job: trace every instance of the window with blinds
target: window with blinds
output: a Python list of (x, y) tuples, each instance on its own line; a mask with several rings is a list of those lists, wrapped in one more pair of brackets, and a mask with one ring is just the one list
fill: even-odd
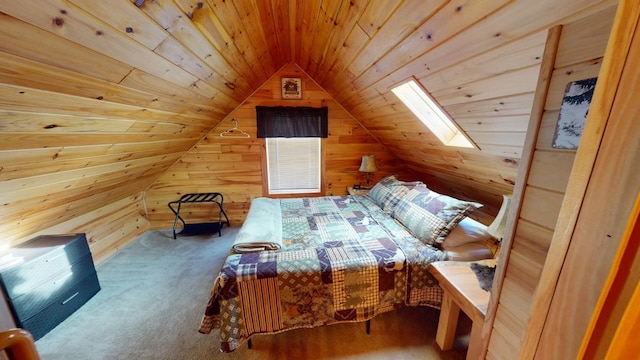
[(317, 193), (321, 192), (321, 138), (266, 138), (267, 168), (269, 194), (286, 194)]

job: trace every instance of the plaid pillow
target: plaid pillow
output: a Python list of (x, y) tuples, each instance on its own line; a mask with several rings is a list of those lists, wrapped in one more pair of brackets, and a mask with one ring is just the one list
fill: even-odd
[(393, 217), (401, 223), (416, 237), (426, 244), (439, 247), (452, 229), (463, 219), (469, 214), (478, 208), (482, 207), (482, 204), (460, 200), (444, 195), (438, 193), (429, 189), (424, 186), (415, 186), (414, 188), (406, 192), (404, 196), (399, 200), (392, 214)]
[(396, 205), (408, 191), (417, 185), (422, 183), (418, 181), (414, 182), (406, 182), (398, 180), (392, 175), (381, 180), (369, 191), (368, 196), (381, 208), (386, 212), (392, 212)]

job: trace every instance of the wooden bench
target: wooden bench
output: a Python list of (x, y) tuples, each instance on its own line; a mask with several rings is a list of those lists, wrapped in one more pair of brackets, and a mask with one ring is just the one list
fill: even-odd
[(436, 342), (442, 350), (448, 350), (452, 348), (460, 309), (472, 320), (472, 327), (466, 359), (480, 359), (482, 343), (481, 332), (489, 300), (490, 293), (481, 289), (477, 277), (467, 263), (435, 262), (429, 267), (429, 271), (435, 276), (444, 292), (440, 316), (436, 336)]

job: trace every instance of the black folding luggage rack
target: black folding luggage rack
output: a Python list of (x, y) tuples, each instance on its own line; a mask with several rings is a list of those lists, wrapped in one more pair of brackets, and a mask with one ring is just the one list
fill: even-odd
[[(174, 221), (173, 230), (173, 238), (176, 239), (177, 234), (184, 235), (191, 235), (217, 233), (221, 236), (221, 230), (225, 222), (229, 227), (230, 224), (229, 220), (223, 208), (223, 195), (220, 193), (191, 193), (189, 194), (185, 194), (178, 200), (169, 202), (168, 206), (176, 216)], [(189, 203), (213, 203), (217, 205), (219, 209), (219, 218), (217, 222), (208, 222), (187, 224), (184, 219), (179, 215), (183, 204), (187, 204)], [(184, 228), (180, 231), (176, 233), (178, 221), (182, 222)], [(223, 222), (223, 215), (225, 220)]]

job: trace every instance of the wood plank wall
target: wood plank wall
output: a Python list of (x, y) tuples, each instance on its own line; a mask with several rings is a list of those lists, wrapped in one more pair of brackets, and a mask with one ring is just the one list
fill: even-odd
[[(341, 46), (334, 67), (304, 68), (397, 156), (402, 160), (431, 187), (441, 192), (482, 202), (495, 214), (504, 195), (513, 191), (533, 98), (546, 32), (552, 25), (569, 21), (566, 16), (585, 16), (603, 3), (590, 1), (546, 1), (496, 1), (464, 2), (394, 1), (384, 10), (371, 6), (377, 2), (371, 1), (362, 17)], [(389, 89), (414, 77), (433, 95), (481, 149), (473, 150), (445, 147), (399, 102)]]
[[(195, 71), (198, 67), (184, 59), (180, 64), (176, 58), (180, 47), (176, 39), (150, 19), (162, 15), (162, 19), (178, 23), (183, 14), (174, 4), (165, 4), (164, 13), (151, 13), (149, 18), (130, 2), (112, 3), (107, 9), (98, 2), (82, 2), (90, 11), (81, 11), (75, 2), (51, 1), (39, 2), (2, 2), (0, 16), (0, 216), (0, 247), (14, 246), (39, 234), (74, 231), (87, 233), (95, 256), (99, 259), (116, 250), (123, 242), (132, 240), (150, 226), (141, 216), (142, 192), (186, 151), (251, 92), (250, 86), (239, 80), (235, 93), (222, 83), (222, 77), (215, 80), (220, 92), (184, 69)], [(192, 29), (183, 24), (181, 35)], [(134, 26), (136, 31), (126, 32), (126, 26)], [(189, 38), (195, 42), (203, 37), (194, 36)], [(150, 11), (158, 8), (149, 6), (144, 9)]]
[(134, 196), (126, 197), (108, 204), (97, 209), (78, 216), (33, 235), (48, 234), (85, 233), (95, 262), (99, 263), (115, 253), (149, 228), (149, 223), (146, 216), (142, 200), (143, 193)]
[[(2, 244), (17, 244), (49, 228), (126, 198), (134, 199), (215, 126), (230, 126), (230, 113), (286, 63), (296, 63), (355, 117), (353, 134), (338, 136), (339, 145), (329, 143), (331, 148), (367, 149), (372, 144), (356, 145), (357, 141), (379, 141), (397, 158), (418, 177), (444, 193), (488, 203), (486, 210), (496, 212), (503, 194), (512, 191), (534, 88), (535, 77), (546, 29), (559, 22), (583, 17), (615, 0), (446, 1), (400, 0), (377, 1), (217, 0), (177, 0), (144, 2), (75, 0), (0, 0), (0, 207)], [(482, 149), (470, 151), (446, 149), (390, 94), (390, 86), (413, 76), (434, 93)], [(327, 190), (337, 191), (353, 180), (339, 170), (355, 158), (345, 157), (329, 162)], [(251, 158), (243, 149), (257, 144), (237, 142), (211, 145), (219, 152)], [(239, 184), (244, 180), (227, 173), (224, 184)], [(256, 175), (247, 177), (252, 192)], [(73, 226), (90, 232), (78, 223)]]
[[(535, 352), (535, 359), (561, 358), (574, 359), (612, 359), (619, 358), (605, 351), (609, 344), (613, 350), (612, 338), (617, 329), (623, 329), (626, 320), (623, 312), (640, 278), (640, 262), (637, 237), (634, 245), (632, 229), (637, 227), (640, 184), (640, 109), (638, 80), (640, 75), (640, 1), (630, 0), (620, 2), (583, 137), (583, 143), (578, 150), (570, 181), (576, 185), (568, 190), (563, 203), (557, 227), (564, 229), (555, 233), (534, 303), (533, 314), (544, 314), (545, 319), (541, 333), (527, 329), (527, 334), (540, 334)], [(591, 326), (597, 336), (601, 336), (598, 351), (582, 353)], [(608, 295), (607, 303), (600, 313), (609, 320), (593, 324), (593, 320), (599, 310), (598, 296)], [(620, 353), (621, 359), (638, 358), (637, 331), (629, 341), (635, 342), (636, 352)], [(618, 279), (614, 282), (610, 276), (615, 274)]]
[[(487, 359), (512, 359), (519, 353), (525, 331), (529, 318), (532, 302), (547, 255), (564, 195), (575, 156), (575, 150), (556, 149), (552, 147), (559, 111), (566, 86), (569, 82), (598, 76), (603, 56), (617, 7), (613, 6), (587, 18), (563, 26), (554, 65), (540, 126), (528, 177), (525, 181), (524, 191), (521, 208), (510, 250), (504, 278), (492, 331), (487, 355)], [(527, 136), (536, 136), (528, 132)]]
[[(215, 128), (150, 186), (146, 192), (145, 199), (152, 228), (169, 228), (173, 226), (174, 216), (166, 204), (171, 201), (179, 199), (182, 194), (197, 192), (221, 192), (224, 197), (224, 207), (233, 225), (238, 226), (243, 222), (252, 199), (263, 195), (261, 162), (264, 140), (256, 138), (256, 123), (255, 106), (309, 106), (316, 107), (327, 106), (329, 110), (329, 137), (325, 140), (324, 157), (324, 182), (326, 195), (342, 195), (347, 193), (346, 187), (358, 183), (364, 183), (365, 174), (358, 172), (362, 155), (375, 154), (379, 171), (373, 174), (372, 181), (376, 181), (387, 175), (395, 174), (404, 179), (416, 179), (409, 170), (369, 133), (327, 93), (295, 64), (289, 64), (284, 67), (230, 114)], [(280, 88), (282, 77), (301, 77), (303, 100), (282, 100)], [(212, 210), (191, 204), (185, 215), (195, 222), (212, 220)], [(250, 134), (251, 138), (222, 138), (218, 134), (234, 126), (231, 119), (237, 119), (240, 129)]]

